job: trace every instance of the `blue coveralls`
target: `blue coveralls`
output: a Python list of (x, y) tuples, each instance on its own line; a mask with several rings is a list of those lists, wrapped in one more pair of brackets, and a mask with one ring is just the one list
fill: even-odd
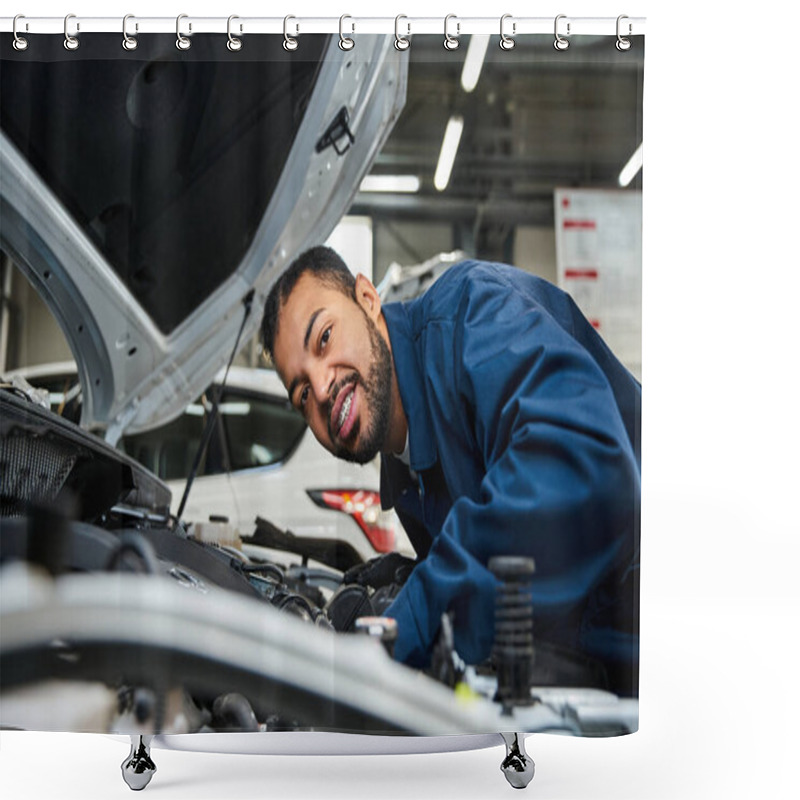
[(492, 645), (495, 583), (486, 566), (492, 555), (524, 554), (535, 558), (533, 591), (536, 639), (581, 653), (604, 664), (611, 689), (628, 697), (638, 692), (638, 575), (640, 503), (640, 385), (618, 361), (569, 296), (552, 285), (521, 270), (500, 264), (469, 261), (451, 267), (422, 297), (403, 304), (394, 303), (383, 306), (401, 396), (409, 427), (410, 465), (417, 478), (394, 456), (382, 457), (381, 490), (383, 507), (394, 507), (421, 559), (386, 613), (399, 622), (395, 658), (418, 667), (428, 663), (443, 612), (453, 611), (455, 647), (468, 664), (488, 658)]

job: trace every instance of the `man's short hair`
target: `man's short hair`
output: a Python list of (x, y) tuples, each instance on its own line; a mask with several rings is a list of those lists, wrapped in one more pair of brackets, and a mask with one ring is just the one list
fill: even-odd
[(331, 248), (324, 246), (317, 246), (306, 251), (293, 261), (271, 289), (266, 301), (261, 327), (261, 337), (264, 348), (272, 357), (277, 330), (279, 313), (302, 275), (310, 273), (322, 283), (341, 292), (355, 300), (355, 278), (341, 257)]

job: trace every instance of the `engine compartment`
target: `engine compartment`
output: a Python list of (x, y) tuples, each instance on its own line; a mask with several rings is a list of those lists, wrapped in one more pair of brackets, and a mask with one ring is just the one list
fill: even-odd
[[(298, 538), (259, 517), (249, 538), (231, 530), (224, 517), (190, 524), (169, 515), (170, 492), (160, 480), (130, 458), (42, 406), (17, 387), (0, 388), (0, 464), (2, 468), (0, 558), (6, 596), (27, 594), (30, 581), (54, 586), (71, 576), (139, 577), (170, 582), (198, 600), (211, 598), (223, 615), (234, 597), (254, 602), (308, 626), (330, 633), (355, 633), (357, 619), (378, 615), (389, 603), (400, 584), (380, 589), (345, 582), (342, 567), (354, 566), (352, 552), (340, 553), (332, 543)], [(245, 695), (241, 690), (249, 681), (237, 666), (234, 652), (227, 665), (203, 665), (194, 682), (184, 679), (174, 686), (164, 681), (164, 654), (127, 641), (81, 643), (80, 624), (73, 639), (44, 639), (34, 648), (13, 649), (3, 637), (2, 682), (5, 712), (24, 706), (27, 717), (37, 705), (52, 706), (57, 686), (68, 686), (77, 712), (62, 723), (66, 729), (81, 729), (86, 703), (100, 702), (104, 728), (116, 733), (133, 729), (172, 733), (310, 729), (325, 721), (336, 728), (351, 711), (303, 714), (310, 701), (296, 697), (287, 705), (285, 698), (293, 694), (285, 684), (266, 703), (258, 686)]]
[(329, 542), (297, 537), (258, 517), (252, 532), (235, 532), (223, 517), (189, 523), (170, 514), (170, 491), (157, 477), (103, 441), (37, 404), (37, 398), (8, 385), (0, 388), (0, 612), (0, 727), (149, 735), (227, 732), (285, 732), (308, 731), (423, 735), (472, 734), (510, 730), (557, 730), (586, 736), (628, 733), (638, 725), (638, 705), (603, 690), (585, 666), (539, 642), (528, 674), (522, 675), (522, 701), (510, 704), (500, 691), (498, 662), (466, 665), (455, 650), (449, 616), (444, 614), (430, 666), (419, 672), (393, 660), (393, 621), (382, 617), (415, 563), (393, 552), (375, 569), (353, 562), (353, 554)]

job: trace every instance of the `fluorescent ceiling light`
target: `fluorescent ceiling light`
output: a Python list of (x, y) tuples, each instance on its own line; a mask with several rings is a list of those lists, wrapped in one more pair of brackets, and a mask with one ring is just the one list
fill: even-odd
[(437, 190), (443, 191), (448, 184), (450, 176), (462, 133), (464, 124), (463, 117), (459, 116), (452, 116), (448, 122), (444, 136), (434, 179), (434, 184)]
[(420, 187), (420, 181), (419, 177), (411, 175), (367, 175), (362, 181), (360, 187), (360, 191), (365, 192), (387, 192), (410, 193), (419, 191)]
[(638, 147), (620, 173), (618, 180), (620, 187), (627, 187), (642, 167), (643, 163), (643, 143)]
[(465, 92), (469, 92), (473, 91), (478, 81), (488, 46), (490, 37), (488, 34), (471, 34), (461, 77), (461, 85)]

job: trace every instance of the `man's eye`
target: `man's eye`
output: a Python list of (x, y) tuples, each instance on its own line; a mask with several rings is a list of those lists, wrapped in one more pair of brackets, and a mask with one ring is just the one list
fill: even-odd
[(299, 397), (299, 403), (301, 409), (305, 406), (308, 396), (308, 392), (309, 390), (307, 386), (303, 388)]
[(329, 340), (331, 333), (331, 327), (325, 329), (321, 337), (320, 341), (321, 347), (325, 346)]

